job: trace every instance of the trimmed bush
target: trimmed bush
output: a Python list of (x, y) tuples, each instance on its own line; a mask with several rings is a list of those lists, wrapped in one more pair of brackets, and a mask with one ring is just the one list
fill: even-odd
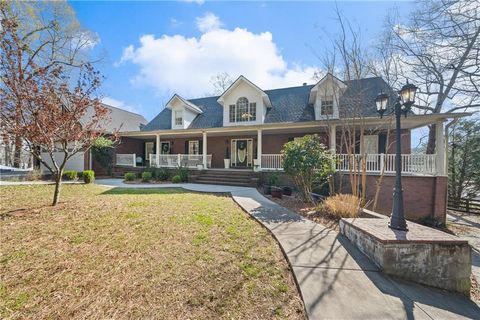
[(131, 172), (126, 172), (128, 173), (125, 173), (124, 177), (125, 181), (134, 181), (136, 176), (135, 173)]
[(71, 180), (71, 181), (79, 179), (76, 171), (74, 170), (65, 170), (63, 174), (63, 178), (66, 180)]
[(360, 216), (361, 204), (361, 199), (357, 197), (350, 194), (336, 194), (325, 199), (319, 206), (318, 210), (326, 215), (331, 216), (338, 219), (343, 218), (354, 218)]
[(77, 178), (80, 180), (84, 179), (83, 178), (83, 171), (79, 171), (81, 172), (77, 172)]
[(180, 175), (176, 175), (172, 177), (172, 182), (175, 183), (181, 183), (182, 181), (182, 179)]
[(170, 174), (168, 170), (164, 168), (161, 168), (157, 170), (156, 174), (158, 179), (162, 181), (166, 181), (170, 178)]
[(152, 172), (151, 172), (146, 171), (142, 173), (142, 181), (145, 182), (150, 182), (152, 178)]
[(151, 174), (151, 179), (156, 179), (157, 177), (157, 169), (155, 168), (148, 168), (144, 170), (144, 173), (147, 172)]
[(177, 175), (180, 176), (181, 181), (183, 182), (187, 182), (188, 180), (188, 169), (185, 167), (179, 167), (177, 171), (178, 172)]
[(86, 183), (93, 183), (95, 179), (94, 175), (94, 171), (92, 170), (85, 170), (82, 175), (83, 177), (83, 181)]

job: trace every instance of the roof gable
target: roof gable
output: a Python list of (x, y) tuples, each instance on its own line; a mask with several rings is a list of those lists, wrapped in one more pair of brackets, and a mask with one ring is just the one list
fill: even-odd
[(332, 83), (335, 88), (339, 89), (340, 92), (346, 89), (347, 87), (346, 83), (333, 75), (334, 74), (328, 73), (327, 73), (324, 77), (317, 82), (312, 88), (310, 92), (309, 99), (309, 103), (312, 104), (314, 103), (318, 92), (324, 86), (329, 83)]
[(187, 100), (183, 98), (177, 94), (174, 94), (172, 98), (167, 102), (166, 107), (168, 109), (172, 109), (173, 104), (177, 101), (184, 105), (185, 108), (195, 113), (196, 114), (200, 114), (203, 112), (199, 107)]
[(242, 75), (241, 75), (218, 97), (217, 102), (222, 105), (224, 104), (225, 97), (233, 91), (238, 87), (240, 83), (244, 83), (251, 87), (255, 90), (259, 92), (262, 96), (264, 103), (267, 107), (271, 107), (272, 105), (270, 100), (267, 94), (260, 88), (252, 82)]

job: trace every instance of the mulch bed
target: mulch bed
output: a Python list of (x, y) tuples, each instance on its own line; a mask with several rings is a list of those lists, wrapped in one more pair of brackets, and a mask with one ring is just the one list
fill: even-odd
[(339, 231), (339, 220), (329, 216), (324, 215), (323, 213), (319, 212), (314, 204), (307, 202), (300, 198), (299, 194), (293, 193), (292, 196), (287, 196), (283, 195), (281, 199), (272, 197), (271, 195), (267, 195), (263, 194), (267, 198), (292, 211), (297, 213), (308, 219), (321, 224), (327, 227), (332, 230)]

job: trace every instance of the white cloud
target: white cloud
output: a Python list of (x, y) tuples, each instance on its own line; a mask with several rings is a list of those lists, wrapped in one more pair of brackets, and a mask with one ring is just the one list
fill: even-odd
[(139, 66), (139, 73), (131, 80), (133, 84), (143, 86), (150, 86), (156, 89), (158, 94), (171, 94), (175, 92), (188, 97), (197, 97), (213, 91), (211, 80), (212, 76), (226, 72), (233, 78), (243, 75), (264, 89), (276, 88), (286, 86), (298, 86), (305, 82), (311, 83), (316, 67), (297, 64), (289, 64), (282, 56), (273, 40), (271, 32), (254, 33), (242, 28), (231, 30), (216, 28), (205, 32), (199, 37), (188, 38), (182, 35), (163, 35), (159, 38), (152, 35), (145, 35), (140, 37), (140, 45), (136, 47), (131, 45), (124, 49), (120, 63), (132, 63)]
[(204, 16), (200, 17), (196, 17), (196, 24), (198, 29), (203, 33), (213, 30), (219, 29), (223, 24), (220, 20), (220, 18), (214, 14), (210, 12), (206, 12)]
[(179, 1), (190, 3), (195, 3), (199, 5), (201, 5), (205, 3), (205, 0), (181, 0)]
[(183, 22), (176, 19), (176, 18), (172, 18), (171, 17), (170, 22), (171, 27), (175, 27), (174, 28), (181, 26), (183, 23)]
[(127, 105), (124, 101), (115, 99), (116, 98), (109, 97), (105, 97), (101, 99), (102, 103), (115, 107), (128, 111), (136, 113), (139, 113), (139, 111), (136, 107), (129, 105)]

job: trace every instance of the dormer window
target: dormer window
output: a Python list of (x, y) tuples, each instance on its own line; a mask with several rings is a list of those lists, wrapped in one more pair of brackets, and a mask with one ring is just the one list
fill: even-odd
[(254, 102), (250, 103), (248, 99), (244, 97), (242, 97), (237, 100), (236, 104), (229, 105), (229, 122), (233, 123), (234, 122), (243, 122), (256, 121), (256, 103)]
[(182, 126), (183, 124), (183, 112), (182, 110), (179, 110), (175, 111), (175, 125), (178, 126)]
[(333, 114), (333, 109), (334, 105), (333, 96), (326, 96), (322, 98), (321, 103), (321, 115), (324, 116), (332, 116)]

